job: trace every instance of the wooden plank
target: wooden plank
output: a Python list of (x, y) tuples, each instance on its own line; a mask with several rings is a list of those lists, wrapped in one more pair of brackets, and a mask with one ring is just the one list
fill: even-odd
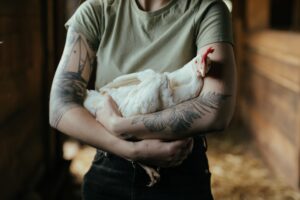
[(294, 17), (293, 15), (294, 19), (293, 24), (293, 29), (296, 30), (300, 30), (300, 11), (299, 13), (300, 7), (300, 2), (299, 0), (294, 2), (295, 3), (294, 12)]
[(10, 154), (10, 160), (9, 165), (2, 166), (5, 168), (0, 170), (0, 175), (2, 184), (0, 184), (1, 188), (1, 199), (18, 199), (20, 193), (32, 188), (27, 188), (33, 180), (35, 180), (39, 174), (37, 173), (39, 169), (43, 167), (43, 162), (41, 162), (43, 159), (43, 150), (42, 143), (40, 137), (33, 137), (24, 144), (25, 146), (16, 154)]
[(283, 31), (279, 31), (265, 30), (267, 31), (262, 31), (254, 33), (248, 34), (247, 37), (246, 46), (256, 52), (263, 56), (267, 56), (281, 63), (284, 63), (300, 68), (300, 53), (299, 49), (300, 43), (300, 34), (292, 32)]
[(281, 178), (295, 187), (297, 187), (299, 178), (298, 165), (298, 155), (297, 148), (289, 142), (285, 136), (277, 129), (258, 113), (256, 109), (250, 106), (244, 101), (242, 101), (241, 106), (244, 119), (246, 119), (247, 124), (251, 131), (254, 135), (257, 142), (258, 147), (261, 151), (263, 156), (275, 173), (281, 177)]
[[(0, 103), (1, 107), (0, 118), (0, 124), (4, 123), (9, 117), (13, 115), (20, 110), (27, 106), (33, 102), (39, 101), (41, 98), (40, 93), (40, 89), (35, 87), (37, 86), (35, 85), (39, 85), (39, 82), (34, 82), (33, 79), (26, 78), (26, 79), (11, 78), (9, 79), (1, 80), (0, 83), (2, 90), (0, 96)], [(25, 87), (24, 86), (24, 82), (26, 82), (27, 83)]]
[(246, 100), (248, 105), (250, 105), (268, 120), (275, 127), (279, 129), (283, 135), (285, 135), (292, 143), (297, 144), (298, 125), (297, 120), (298, 114), (297, 109), (299, 100), (298, 97), (298, 93), (286, 89), (280, 85), (276, 83), (271, 81), (257, 73), (254, 70), (248, 69), (247, 74), (248, 74), (244, 79), (243, 92), (242, 90), (241, 96)]
[[(6, 17), (4, 18), (0, 18), (0, 27), (3, 27), (3, 31), (1, 28), (0, 35), (0, 39), (3, 43), (0, 46), (0, 69), (1, 71), (0, 76), (0, 80), (1, 80), (9, 75), (10, 74), (8, 73), (13, 71), (18, 72), (16, 69), (17, 69), (17, 62), (16, 55), (18, 48), (18, 47), (21, 42), (19, 39), (18, 35), (12, 26), (15, 23), (13, 19), (10, 19)], [(18, 69), (21, 70), (23, 69)]]
[(300, 92), (300, 67), (298, 67), (284, 63), (280, 61), (275, 60), (271, 57), (270, 57), (256, 53), (258, 52), (247, 51), (247, 55), (246, 60), (247, 63), (250, 63), (254, 70), (272, 81), (284, 87), (297, 93)]
[[(0, 147), (0, 177), (2, 178), (2, 182), (6, 185), (1, 185), (1, 189), (5, 188), (5, 190), (1, 192), (1, 197), (5, 199), (13, 199), (11, 195), (17, 195), (21, 190), (25, 189), (24, 182), (27, 180), (34, 178), (36, 168), (43, 164), (44, 154), (42, 139), (41, 128), (40, 122), (41, 122), (40, 110), (34, 109), (34, 105), (38, 107), (39, 103), (29, 106), (27, 110), (14, 117), (12, 121), (6, 123), (5, 126), (0, 129), (1, 134)], [(3, 197), (7, 196), (7, 198)]]
[[(244, 37), (242, 52), (238, 53), (244, 58), (239, 62), (242, 66), (239, 71), (240, 78), (239, 85), (240, 91), (239, 95), (238, 108), (242, 120), (247, 126), (255, 137), (259, 148), (262, 152), (266, 161), (268, 162), (275, 172), (281, 176), (287, 182), (299, 188), (300, 180), (300, 76), (300, 36), (298, 32), (277, 31), (268, 29), (270, 12), (268, 4), (270, 1), (248, 0), (245, 6), (246, 9), (244, 22), (247, 28)], [(300, 3), (297, 1), (295, 11), (299, 8)], [(297, 25), (295, 20), (295, 29)], [(236, 34), (242, 35), (240, 32)]]
[[(41, 49), (42, 49), (40, 29), (40, 20), (37, 16), (25, 15), (24, 19), (16, 17), (12, 14), (7, 16), (0, 16), (0, 27), (2, 27), (0, 34), (4, 43), (0, 48), (0, 84), (2, 89), (0, 95), (0, 103), (1, 107), (0, 118), (0, 124), (4, 122), (8, 117), (24, 107), (29, 103), (38, 99), (41, 99), (40, 95), (41, 91), (41, 66), (43, 66), (42, 60), (43, 58)], [(18, 15), (24, 15), (23, 12)], [(18, 26), (14, 25), (18, 22)]]
[[(18, 199), (14, 196), (19, 196), (21, 190), (27, 190), (26, 186), (33, 190), (36, 185), (30, 185), (33, 179), (38, 179), (40, 175), (35, 172), (41, 166), (45, 168), (44, 173), (48, 173), (52, 170), (59, 168), (61, 145), (58, 144), (58, 135), (50, 135), (47, 116), (49, 88), (50, 82), (46, 80), (52, 80), (54, 72), (56, 59), (56, 51), (57, 47), (55, 41), (59, 35), (54, 25), (57, 21), (64, 22), (63, 15), (65, 12), (61, 9), (54, 8), (54, 5), (64, 4), (58, 0), (53, 1), (49, 0), (45, 1), (35, 0), (24, 1), (20, 0), (14, 1), (5, 0), (0, 2), (0, 41), (4, 41), (3, 45), (0, 45), (0, 85), (2, 89), (0, 95), (0, 130), (1, 134), (0, 147), (0, 176), (3, 180), (0, 184), (2, 199)], [(51, 6), (50, 10), (47, 6)]]
[(41, 124), (41, 116), (39, 106), (41, 102), (36, 102), (30, 106), (29, 104), (27, 109), (12, 118), (12, 120), (6, 122), (5, 125), (0, 128), (1, 135), (0, 146), (0, 167), (6, 165), (11, 155), (14, 155), (23, 148), (25, 143), (29, 140), (31, 140), (36, 137), (40, 138), (40, 133), (42, 129)]
[[(44, 101), (43, 109), (48, 115), (48, 105), (50, 90), (57, 65), (61, 55), (59, 52), (63, 49), (58, 49), (57, 40), (57, 35), (61, 35), (65, 36), (64, 33), (58, 31), (64, 29), (64, 26), (57, 30), (57, 24), (59, 20), (61, 23), (65, 22), (65, 17), (57, 18), (56, 12), (64, 13), (64, 7), (57, 7), (62, 4), (56, 3), (61, 0), (48, 0), (43, 2), (44, 6), (43, 18), (44, 22), (47, 26), (43, 27), (44, 40), (43, 43), (46, 48), (47, 46), (47, 51), (44, 51), (45, 55), (44, 56), (45, 61), (43, 71), (43, 103)], [(54, 170), (61, 163), (62, 157), (62, 135), (56, 130), (50, 128), (49, 126), (48, 117), (45, 117), (45, 121), (44, 124), (47, 128), (47, 132), (48, 136), (44, 141), (46, 148), (47, 153), (45, 153), (47, 157), (46, 162), (47, 169)], [(64, 43), (59, 45), (64, 46)]]
[(254, 31), (268, 28), (269, 27), (270, 11), (270, 0), (247, 0), (246, 3), (246, 19), (247, 29), (250, 31)]
[[(299, 177), (298, 182), (298, 190), (300, 187), (300, 103), (298, 103), (297, 109), (298, 113), (297, 122), (298, 126), (298, 130), (297, 130), (296, 134), (298, 138), (297, 137), (298, 146), (297, 144), (298, 149), (297, 147), (298, 155), (298, 179)], [(298, 95), (298, 102), (300, 102), (300, 92)]]
[(45, 157), (42, 140), (42, 129), (41, 124), (42, 120), (41, 103), (41, 70), (43, 66), (43, 56), (41, 34), (42, 36), (41, 28), (40, 5), (41, 1), (37, 0), (21, 1), (22, 0), (13, 1), (5, 0), (0, 2), (0, 40), (4, 42), (0, 47), (0, 84), (1, 88), (0, 99), (1, 110), (0, 115), (0, 130), (1, 134), (0, 147), (0, 176), (4, 185), (1, 185), (1, 198), (6, 199), (15, 199), (12, 195), (19, 195), (20, 191), (26, 189), (26, 183), (34, 178), (36, 168), (43, 163)]

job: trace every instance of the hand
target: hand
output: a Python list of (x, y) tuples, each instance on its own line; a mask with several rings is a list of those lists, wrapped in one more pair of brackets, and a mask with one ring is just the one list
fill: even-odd
[(145, 140), (135, 143), (137, 148), (135, 157), (131, 159), (147, 165), (151, 165), (159, 167), (172, 167), (180, 165), (188, 156), (191, 152), (193, 148), (193, 138), (188, 138), (190, 139), (178, 140), (170, 142), (164, 142), (160, 140)]
[(104, 99), (103, 103), (101, 107), (97, 109), (96, 114), (96, 120), (102, 124), (110, 133), (114, 134), (115, 132), (114, 127), (115, 129), (115, 125), (120, 118), (122, 118), (122, 115), (119, 110), (117, 105), (113, 99), (108, 95), (107, 94), (104, 98)]

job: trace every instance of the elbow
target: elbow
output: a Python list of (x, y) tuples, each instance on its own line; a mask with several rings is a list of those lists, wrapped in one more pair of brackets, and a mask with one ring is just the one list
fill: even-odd
[(221, 122), (216, 123), (215, 130), (216, 131), (221, 132), (227, 129), (228, 128), (231, 121), (231, 118), (227, 118), (229, 119), (223, 119), (219, 121)]
[(219, 131), (223, 131), (227, 129), (228, 128), (233, 117), (234, 110), (233, 108), (229, 110), (226, 112), (222, 112), (227, 114), (223, 114), (219, 115), (219, 118), (217, 119), (215, 125), (216, 123), (216, 130)]
[(49, 113), (48, 118), (49, 116), (49, 125), (53, 128), (57, 129), (58, 127), (59, 122), (62, 117), (63, 112), (64, 108), (64, 106), (59, 106), (64, 104), (57, 102), (59, 101), (54, 101), (53, 98), (52, 99), (50, 95), (49, 109)]
[(51, 128), (55, 128), (56, 130), (57, 126), (57, 123), (55, 123), (55, 120), (54, 120), (52, 115), (50, 113), (49, 115), (49, 124)]
[(58, 121), (57, 116), (56, 114), (55, 116), (55, 112), (53, 106), (50, 105), (49, 108), (49, 117), (48, 115), (49, 119), (49, 123), (50, 127), (57, 129), (59, 119)]
[(49, 121), (48, 122), (50, 126), (51, 127), (55, 129), (57, 129), (58, 124), (57, 120), (58, 112), (56, 111), (60, 110), (58, 108), (58, 99), (56, 95), (55, 96), (56, 92), (52, 89), (54, 88), (52, 88), (50, 95), (49, 105), (48, 110), (49, 111), (48, 118)]
[(53, 120), (49, 119), (49, 124), (51, 128), (57, 129), (57, 125), (55, 124)]
[(50, 99), (49, 112), (49, 123), (52, 128), (59, 129), (58, 127), (65, 113), (74, 108), (78, 108), (77, 107), (81, 108), (83, 106), (76, 102), (72, 102), (66, 103), (65, 102), (60, 100), (55, 101), (51, 101)]
[(217, 115), (216, 118), (217, 129), (221, 131), (222, 131), (226, 130), (229, 126), (231, 122), (234, 115), (236, 102), (236, 95), (233, 95), (226, 103), (221, 106)]

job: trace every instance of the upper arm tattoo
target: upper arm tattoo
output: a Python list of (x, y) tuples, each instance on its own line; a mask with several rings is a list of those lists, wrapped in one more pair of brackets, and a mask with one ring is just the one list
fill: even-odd
[(227, 99), (231, 97), (231, 95), (222, 94), (214, 92), (209, 92), (199, 96), (199, 97), (191, 101), (180, 104), (171, 108), (166, 111), (162, 111), (152, 114), (141, 117), (137, 117), (133, 119), (132, 124), (143, 123), (146, 128), (151, 132), (158, 132), (162, 131), (166, 129), (170, 129), (174, 133), (181, 133), (188, 130), (196, 119), (200, 119), (208, 114), (213, 112), (220, 108), (221, 104)]
[(91, 44), (84, 38), (79, 34), (75, 32), (71, 29), (69, 29), (65, 47), (64, 53), (58, 68), (53, 82), (50, 99), (50, 124), (56, 127), (64, 113), (74, 107), (82, 106), (83, 101), (85, 96), (87, 84), (91, 73), (96, 64), (95, 50)]

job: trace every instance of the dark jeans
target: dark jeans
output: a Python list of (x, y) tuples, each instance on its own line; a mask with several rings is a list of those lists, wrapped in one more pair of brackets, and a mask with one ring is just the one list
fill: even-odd
[(98, 150), (94, 159), (92, 166), (84, 178), (83, 189), (83, 199), (88, 200), (211, 200), (213, 199), (210, 186), (210, 175), (206, 153), (206, 142), (201, 138), (196, 138), (193, 151), (185, 161), (179, 166), (171, 168), (163, 168), (160, 170), (161, 180), (151, 188), (146, 186), (149, 182), (149, 177), (141, 167), (137, 164), (126, 160), (111, 154), (107, 154), (102, 151)]

